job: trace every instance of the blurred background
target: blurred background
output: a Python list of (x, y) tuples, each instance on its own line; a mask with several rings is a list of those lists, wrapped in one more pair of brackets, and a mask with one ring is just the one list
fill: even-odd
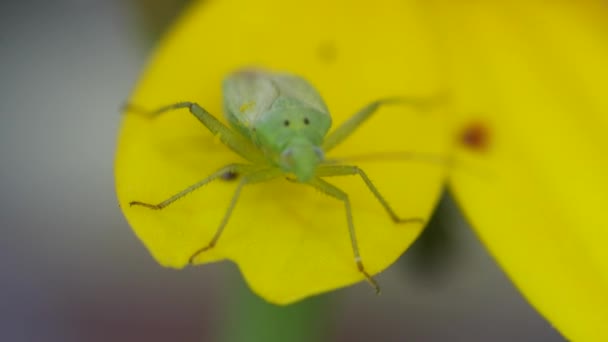
[(0, 239), (0, 341), (464, 341), (562, 341), (562, 337), (527, 304), (477, 240), (447, 193), (438, 209), (429, 228), (399, 262), (377, 277), (384, 290), (379, 297), (364, 283), (318, 297), (287, 308), (272, 307), (250, 293), (234, 265), (227, 262), (179, 271), (159, 267), (134, 235), (119, 211), (114, 192), (113, 159), (120, 119), (119, 108), (132, 89), (158, 37), (178, 15), (187, 1), (135, 0), (47, 0), (0, 1), (0, 225), (3, 233)]

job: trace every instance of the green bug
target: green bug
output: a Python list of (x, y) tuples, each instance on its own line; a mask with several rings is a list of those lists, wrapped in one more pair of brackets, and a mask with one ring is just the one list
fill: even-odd
[(381, 106), (389, 104), (407, 104), (422, 108), (429, 104), (429, 99), (403, 98), (391, 98), (375, 101), (366, 106), (328, 134), (332, 120), (326, 105), (314, 87), (301, 77), (283, 73), (274, 73), (253, 69), (242, 69), (228, 76), (223, 83), (225, 116), (231, 127), (225, 125), (195, 102), (180, 102), (151, 111), (144, 111), (129, 105), (127, 109), (152, 117), (172, 110), (187, 108), (212, 133), (224, 144), (249, 162), (226, 165), (207, 177), (157, 204), (132, 201), (129, 206), (141, 206), (156, 210), (162, 209), (191, 192), (216, 179), (233, 180), (239, 178), (237, 187), (225, 213), (212, 239), (203, 247), (193, 253), (189, 260), (190, 264), (200, 254), (214, 247), (221, 236), (244, 186), (286, 176), (295, 181), (315, 188), (344, 203), (351, 244), (357, 268), (378, 293), (380, 289), (377, 283), (365, 270), (359, 251), (348, 194), (323, 179), (332, 176), (359, 175), (395, 223), (424, 223), (420, 218), (400, 219), (363, 170), (354, 165), (339, 164), (325, 159), (324, 155), (342, 142), (350, 135)]

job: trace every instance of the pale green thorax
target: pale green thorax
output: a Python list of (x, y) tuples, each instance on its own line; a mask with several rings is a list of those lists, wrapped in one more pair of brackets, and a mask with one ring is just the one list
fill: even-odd
[(186, 108), (213, 134), (224, 144), (247, 161), (247, 163), (235, 163), (224, 166), (205, 178), (157, 204), (137, 201), (130, 202), (130, 206), (141, 206), (156, 210), (162, 209), (191, 192), (213, 181), (221, 179), (238, 181), (231, 201), (212, 239), (202, 248), (192, 253), (190, 263), (199, 255), (215, 246), (228, 222), (244, 186), (282, 177), (295, 176), (295, 181), (314, 188), (342, 202), (346, 213), (346, 221), (357, 268), (364, 278), (379, 292), (378, 285), (365, 269), (358, 248), (349, 195), (324, 179), (328, 177), (358, 175), (395, 223), (414, 222), (423, 223), (419, 218), (402, 219), (394, 211), (362, 169), (356, 166), (327, 162), (324, 155), (347, 138), (381, 106), (392, 104), (406, 104), (418, 107), (424, 107), (436, 102), (436, 98), (388, 98), (370, 103), (328, 134), (332, 121), (326, 105), (314, 87), (301, 77), (283, 73), (272, 73), (255, 69), (244, 69), (227, 76), (223, 84), (223, 91), (225, 115), (230, 127), (224, 124), (196, 103), (190, 102), (176, 103), (150, 112), (127, 105), (127, 110), (153, 117), (171, 110)]

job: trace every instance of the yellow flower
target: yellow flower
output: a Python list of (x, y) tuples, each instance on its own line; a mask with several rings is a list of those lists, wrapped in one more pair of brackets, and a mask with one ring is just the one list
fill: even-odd
[[(372, 100), (398, 95), (427, 96), (449, 89), (452, 104), (424, 114), (397, 105), (383, 109), (327, 157), (332, 159), (371, 154), (377, 157), (356, 160), (401, 216), (428, 218), (440, 193), (445, 171), (443, 165), (407, 160), (407, 151), (447, 157), (450, 143), (456, 142), (455, 167), (450, 169), (449, 183), (480, 237), (531, 303), (570, 339), (608, 340), (602, 323), (608, 321), (608, 234), (602, 213), (608, 191), (606, 152), (607, 97), (601, 93), (606, 90), (607, 26), (597, 4), (476, 2), (354, 1), (309, 1), (301, 4), (272, 0), (217, 0), (195, 5), (164, 40), (129, 102), (151, 109), (178, 101), (195, 101), (219, 118), (222, 114), (221, 79), (230, 72), (248, 65), (299, 74), (312, 82), (325, 98), (336, 126)], [(118, 200), (131, 226), (160, 264), (178, 268), (186, 266), (191, 255), (210, 241), (230, 201), (236, 183), (226, 180), (213, 182), (160, 211), (128, 206), (131, 201), (158, 203), (229, 163), (241, 160), (216, 139), (186, 110), (151, 119), (125, 114), (115, 162)], [(199, 255), (196, 264), (228, 259), (238, 264), (251, 289), (269, 301), (282, 304), (364, 280), (354, 263), (343, 204), (301, 184), (281, 179), (246, 187), (217, 246)], [(353, 176), (329, 179), (351, 195), (357, 237), (366, 269), (374, 275), (389, 266), (413, 241), (423, 226), (394, 224), (360, 179)], [(388, 153), (402, 158), (377, 158)]]
[[(398, 1), (387, 1), (371, 8), (346, 2), (310, 3), (295, 9), (290, 2), (221, 0), (203, 3), (190, 10), (163, 42), (129, 102), (150, 109), (181, 101), (195, 101), (217, 117), (222, 118), (221, 79), (240, 68), (253, 66), (300, 75), (314, 84), (326, 101), (336, 126), (372, 101), (392, 96), (433, 96), (442, 90), (429, 39), (409, 4)], [(229, 204), (238, 182), (221, 180), (210, 183), (159, 211), (128, 204), (133, 201), (158, 203), (209, 175), (224, 165), (243, 160), (216, 139), (186, 110), (166, 114), (153, 120), (137, 115), (125, 115), (116, 159), (116, 177), (119, 202), (131, 226), (161, 265), (179, 268), (186, 266), (190, 257), (210, 242)], [(361, 281), (365, 278), (357, 268), (351, 246), (344, 204), (308, 186), (283, 179), (246, 186), (217, 245), (194, 259), (198, 263), (229, 259), (236, 263), (254, 292), (274, 303), (287, 304), (305, 297)], [(359, 156), (355, 164), (364, 169), (376, 186), (401, 217), (428, 219), (441, 192), (446, 170), (440, 165), (409, 160), (405, 154), (414, 152), (440, 156), (445, 155), (448, 142), (445, 116), (439, 110), (421, 113), (404, 106), (392, 105), (382, 109), (352, 136), (329, 154), (328, 160)], [(369, 273), (376, 274), (394, 262), (412, 242), (424, 226), (419, 223), (395, 224), (358, 175), (327, 178), (351, 196), (354, 223), (363, 263)], [(387, 153), (404, 155), (396, 160), (364, 157)]]

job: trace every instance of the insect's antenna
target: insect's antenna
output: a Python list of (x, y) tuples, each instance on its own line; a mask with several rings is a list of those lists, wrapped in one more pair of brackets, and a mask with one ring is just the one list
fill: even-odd
[(184, 108), (188, 108), (189, 109), (193, 106), (193, 102), (179, 102), (172, 104), (168, 105), (152, 110), (147, 110), (137, 105), (129, 103), (124, 103), (121, 107), (121, 112), (126, 114), (127, 113), (132, 113), (149, 117), (153, 118), (158, 116), (166, 112)]
[(378, 102), (388, 105), (397, 105), (407, 103), (412, 105), (419, 110), (423, 111), (427, 111), (449, 102), (451, 98), (450, 94), (447, 90), (443, 90), (438, 92), (433, 95), (426, 97), (409, 97), (397, 96), (383, 99)]
[(377, 113), (380, 108), (389, 105), (398, 105), (409, 106), (415, 109), (427, 112), (441, 104), (445, 104), (449, 98), (448, 91), (440, 91), (428, 97), (413, 97), (397, 96), (380, 99), (370, 103), (345, 121), (334, 130), (327, 135), (322, 145), (324, 152), (328, 152), (338, 145), (348, 137), (356, 130), (367, 120), (372, 116)]
[(328, 159), (326, 163), (334, 164), (346, 162), (365, 162), (410, 161), (451, 166), (454, 162), (453, 159), (447, 156), (438, 155), (427, 153), (423, 153), (408, 151), (390, 151), (388, 152), (380, 152), (361, 154), (346, 156), (334, 159)]
[(455, 160), (454, 156), (446, 155), (439, 155), (430, 153), (407, 151), (389, 151), (387, 152), (378, 152), (352, 155), (336, 158), (328, 159), (323, 163), (330, 164), (357, 163), (392, 162), (411, 162), (444, 166), (451, 168), (462, 169), (483, 179), (492, 179), (492, 174), (487, 170), (481, 170), (460, 160)]

